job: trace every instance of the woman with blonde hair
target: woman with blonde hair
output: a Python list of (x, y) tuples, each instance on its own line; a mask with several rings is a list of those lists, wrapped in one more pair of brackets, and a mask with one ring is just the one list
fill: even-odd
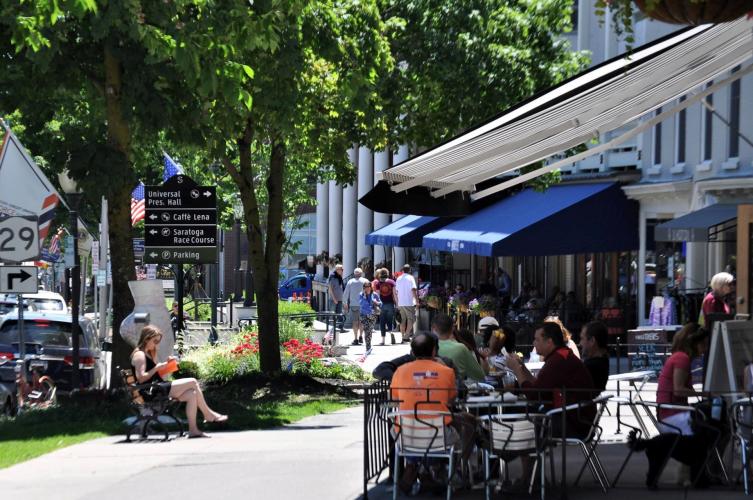
[(197, 426), (197, 410), (201, 410), (204, 417), (205, 422), (224, 422), (229, 418), (212, 410), (207, 404), (197, 380), (193, 378), (183, 378), (172, 381), (166, 381), (160, 376), (159, 372), (167, 367), (168, 363), (176, 358), (169, 356), (167, 360), (160, 362), (157, 356), (158, 346), (163, 336), (159, 328), (152, 325), (147, 325), (142, 329), (138, 343), (131, 355), (131, 362), (137, 382), (141, 384), (154, 384), (160, 387), (169, 397), (186, 403), (186, 412), (189, 430), (188, 438), (207, 437)]

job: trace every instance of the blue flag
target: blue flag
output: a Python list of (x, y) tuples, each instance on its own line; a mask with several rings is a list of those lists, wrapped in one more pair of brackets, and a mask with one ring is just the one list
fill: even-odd
[(168, 154), (163, 152), (164, 162), (163, 182), (165, 182), (172, 177), (184, 173), (182, 167), (171, 158)]

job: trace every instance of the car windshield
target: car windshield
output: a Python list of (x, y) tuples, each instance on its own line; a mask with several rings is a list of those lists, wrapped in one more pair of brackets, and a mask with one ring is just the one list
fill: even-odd
[[(53, 346), (71, 346), (71, 324), (67, 323), (40, 319), (41, 320), (24, 320), (24, 333), (25, 343), (30, 343)], [(17, 344), (19, 336), (18, 327), (18, 321), (10, 320), (3, 323), (2, 327), (0, 327), (0, 344)]]
[(35, 306), (37, 310), (54, 311), (59, 311), (64, 309), (63, 304), (60, 300), (52, 299), (32, 299), (32, 301)]

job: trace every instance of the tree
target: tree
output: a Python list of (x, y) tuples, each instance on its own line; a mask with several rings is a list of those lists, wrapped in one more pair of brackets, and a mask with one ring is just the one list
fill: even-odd
[[(143, 168), (144, 146), (155, 144), (159, 131), (167, 130), (184, 138), (196, 135), (186, 118), (201, 112), (192, 94), (186, 90), (186, 75), (213, 90), (215, 95), (242, 107), (250, 105), (250, 99), (229, 81), (244, 83), (253, 72), (247, 65), (236, 62), (222, 32), (205, 22), (211, 6), (202, 1), (178, 0), (167, 2), (95, 2), (91, 0), (35, 0), (4, 5), (0, 11), (0, 26), (5, 67), (0, 79), (3, 90), (0, 101), (5, 112), (20, 109), (26, 127), (25, 140), (34, 153), (48, 158), (52, 169), (59, 171), (67, 168), (83, 188), (89, 202), (97, 203), (101, 195), (108, 197), (114, 294), (113, 315), (113, 366), (127, 366), (130, 349), (117, 334), (120, 322), (134, 308), (127, 281), (135, 278), (130, 217), (130, 195)], [(269, 22), (246, 15), (244, 28), (257, 34), (250, 38), (263, 41)], [(221, 64), (202, 66), (201, 53), (215, 51), (226, 54)], [(188, 22), (203, 29), (186, 35), (183, 30)]]
[(583, 68), (587, 60), (584, 54), (573, 52), (559, 35), (571, 29), (572, 0), (471, 0), (464, 2), (449, 0), (381, 0), (380, 4), (389, 32), (391, 48), (397, 64), (391, 77), (385, 81), (382, 91), (387, 98), (393, 144), (411, 144), (421, 147), (433, 146), (485, 121), (516, 103), (569, 77)]
[(197, 87), (196, 95), (202, 102), (201, 130), (217, 158), (221, 160), (237, 186), (243, 205), (259, 314), (260, 365), (265, 374), (279, 372), (281, 368), (278, 331), (277, 294), (278, 273), (285, 236), (282, 222), (302, 195), (300, 188), (323, 176), (345, 181), (353, 176), (346, 151), (355, 143), (385, 146), (386, 127), (377, 90), (378, 77), (392, 70), (392, 61), (377, 7), (372, 0), (310, 1), (263, 1), (237, 2), (229, 10), (236, 14), (244, 10), (246, 16), (275, 19), (269, 45), (247, 44), (237, 24), (224, 31), (236, 40), (233, 44), (243, 60), (254, 69), (252, 80), (238, 85), (239, 91), (254, 103), (251, 108), (241, 108), (231, 99), (218, 98), (211, 89)]

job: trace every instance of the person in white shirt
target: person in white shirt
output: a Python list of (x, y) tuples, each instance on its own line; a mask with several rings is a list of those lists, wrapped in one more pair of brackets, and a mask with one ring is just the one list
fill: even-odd
[(416, 318), (416, 309), (419, 303), (418, 299), (416, 282), (414, 278), (411, 274), (411, 266), (407, 264), (403, 266), (403, 272), (396, 282), (397, 304), (400, 314), (400, 329), (403, 343), (412, 336), (413, 328)]

